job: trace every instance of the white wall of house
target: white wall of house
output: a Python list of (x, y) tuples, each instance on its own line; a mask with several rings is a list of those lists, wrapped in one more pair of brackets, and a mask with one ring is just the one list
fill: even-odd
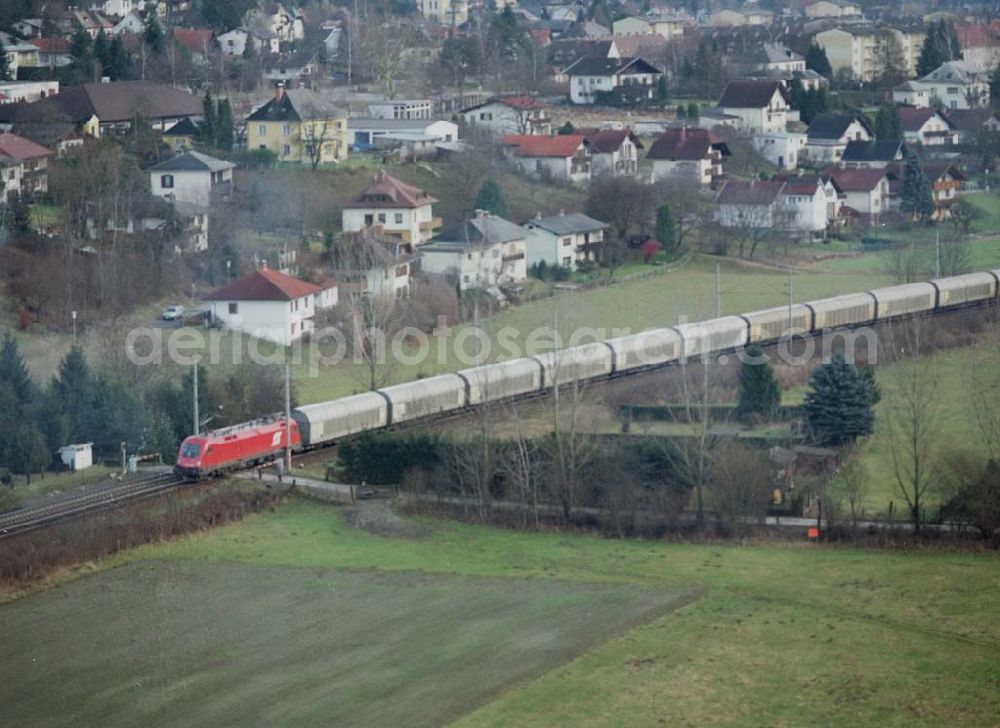
[(543, 261), (549, 266), (557, 265), (576, 270), (578, 263), (596, 259), (595, 253), (586, 250), (585, 245), (601, 243), (604, 239), (603, 231), (593, 231), (588, 234), (580, 233), (572, 233), (560, 235), (534, 225), (529, 221), (524, 226), (528, 231), (526, 242), (526, 264), (528, 268)]
[(261, 339), (272, 341), (286, 346), (297, 340), (314, 329), (313, 317), (315, 313), (314, 296), (312, 294), (290, 301), (210, 301), (213, 319), (229, 328), (234, 329)]
[(792, 132), (771, 132), (767, 133), (755, 134), (752, 139), (753, 146), (767, 161), (780, 169), (793, 170), (798, 167), (799, 157), (805, 148), (807, 138), (805, 134)]
[[(152, 194), (164, 198), (201, 205), (207, 205), (212, 189), (219, 184), (232, 181), (232, 168), (213, 173), (208, 171), (149, 171)], [(216, 176), (213, 182), (213, 174), (222, 176)]]
[(462, 112), (465, 122), (471, 126), (488, 129), (492, 133), (496, 135), (515, 134), (548, 134), (551, 130), (551, 122), (544, 109), (519, 110), (498, 102), (491, 102), (476, 108)]
[(653, 160), (653, 174), (656, 180), (678, 179), (683, 180), (689, 180), (703, 186), (709, 185), (712, 181), (715, 168), (711, 159), (701, 159), (697, 160)]
[(630, 138), (626, 137), (619, 148), (609, 153), (591, 153), (591, 176), (610, 175), (619, 176), (636, 174), (638, 170), (638, 151), (634, 143)]
[(985, 82), (980, 82), (965, 84), (954, 82), (928, 82), (921, 81), (908, 84), (909, 88), (900, 88), (892, 90), (893, 103), (922, 107), (930, 107), (933, 100), (935, 108), (938, 102), (951, 109), (962, 109), (977, 108), (989, 103), (989, 85)]
[(858, 120), (854, 118), (843, 134), (837, 139), (807, 139), (804, 149), (809, 160), (815, 162), (839, 162), (849, 141), (855, 140), (866, 141), (872, 140), (872, 136)]
[(527, 279), (527, 257), (526, 240), (521, 240), (478, 246), (463, 246), (433, 245), (422, 250), (422, 269), (427, 272), (443, 275), (455, 275), (459, 282), (460, 290), (467, 290), (477, 288), (488, 288), (510, 283), (516, 283)]
[(753, 132), (778, 132), (785, 131), (788, 121), (798, 119), (798, 112), (792, 112), (779, 91), (775, 91), (767, 107), (757, 108), (744, 108), (722, 107), (723, 113), (738, 117), (737, 126), (745, 130)]
[(511, 156), (512, 160), (519, 166), (526, 175), (536, 178), (581, 184), (591, 179), (591, 157), (589, 151), (577, 157), (533, 157)]
[(373, 225), (383, 225), (386, 234), (399, 237), (407, 242), (420, 243), (430, 240), (434, 231), (430, 224), (433, 220), (432, 205), (428, 204), (413, 209), (403, 208), (344, 208), (342, 215), (342, 225), (344, 232), (356, 232)]
[(738, 204), (728, 203), (720, 204), (716, 211), (716, 218), (720, 225), (727, 227), (739, 228), (743, 227), (758, 228), (769, 228), (774, 226), (776, 203), (772, 202), (768, 204)]
[(20, 193), (22, 184), (22, 179), (24, 170), (23, 163), (12, 161), (8, 163), (0, 164), (0, 174), (3, 180), (3, 187), (0, 191), (0, 200), (5, 204), (10, 201), (11, 197), (16, 193)]
[(782, 194), (782, 203), (789, 212), (788, 221), (789, 227), (793, 230), (812, 234), (825, 231), (828, 221), (826, 196), (822, 187), (818, 185), (813, 195)]
[(605, 76), (570, 75), (570, 101), (575, 104), (591, 104), (595, 103), (594, 93), (599, 92), (610, 92), (617, 88), (628, 85), (637, 85), (646, 87), (647, 96), (651, 98), (656, 85), (659, 74), (645, 73), (628, 73)]
[(872, 191), (849, 191), (845, 193), (843, 204), (865, 214), (874, 215), (882, 214), (887, 210), (888, 192), (888, 183), (884, 178)]
[(904, 140), (911, 143), (919, 143), (926, 146), (946, 145), (955, 143), (956, 135), (940, 115), (934, 113), (917, 131), (904, 131)]

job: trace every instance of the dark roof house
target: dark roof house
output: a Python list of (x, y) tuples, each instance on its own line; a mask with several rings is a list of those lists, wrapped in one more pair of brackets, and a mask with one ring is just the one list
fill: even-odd
[(662, 73), (659, 69), (641, 58), (630, 57), (616, 58), (602, 58), (584, 57), (565, 69), (564, 73), (569, 76), (613, 76), (625, 73), (632, 74), (657, 74)]
[(647, 159), (653, 160), (678, 161), (691, 161), (705, 158), (713, 150), (717, 151), (724, 156), (729, 156), (730, 152), (727, 145), (708, 129), (682, 127), (678, 129), (667, 129), (653, 142), (647, 155)]
[(875, 140), (871, 141), (849, 140), (840, 161), (846, 164), (880, 164), (885, 165), (902, 158), (905, 147), (904, 142), (896, 140)]
[(718, 104), (719, 108), (736, 108), (759, 109), (768, 106), (776, 93), (780, 94), (784, 101), (790, 105), (791, 99), (785, 87), (779, 81), (765, 80), (739, 80), (728, 83)]
[(861, 115), (830, 112), (824, 112), (816, 115), (811, 121), (807, 130), (807, 135), (810, 140), (840, 140), (855, 121), (859, 122), (872, 137), (873, 131), (865, 119)]
[(302, 89), (285, 90), (279, 86), (276, 95), (246, 118), (249, 122), (269, 122), (322, 120), (346, 116), (345, 112), (341, 110), (330, 100), (313, 91)]

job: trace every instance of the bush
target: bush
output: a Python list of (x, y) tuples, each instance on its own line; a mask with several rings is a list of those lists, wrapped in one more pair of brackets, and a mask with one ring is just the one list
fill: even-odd
[(432, 469), (441, 461), (441, 442), (436, 436), (427, 434), (398, 435), (390, 433), (376, 434), (365, 433), (355, 440), (343, 443), (339, 448), (339, 458), (348, 479), (354, 483), (388, 485), (401, 483), (405, 473), (412, 468)]
[(270, 149), (255, 149), (251, 150), (242, 151), (234, 155), (234, 161), (239, 165), (245, 168), (252, 169), (267, 169), (275, 166), (278, 159), (278, 155)]

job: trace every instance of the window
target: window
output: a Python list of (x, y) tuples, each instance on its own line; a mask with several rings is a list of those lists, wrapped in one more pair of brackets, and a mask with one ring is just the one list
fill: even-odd
[(492, 253), (494, 258), (498, 258), (500, 253), (499, 249), (493, 249)]
[(290, 145), (285, 144), (284, 146), (283, 144), (283, 155), (286, 156), (290, 156)]
[(377, 217), (380, 224), (384, 224), (386, 221), (386, 214), (384, 213), (378, 213)]
[(233, 315), (238, 314), (238, 303), (228, 303), (228, 310), (229, 314)]
[(161, 175), (160, 181), (161, 187), (165, 189), (169, 189), (174, 187), (174, 179), (173, 175)]
[(570, 267), (572, 262), (571, 257), (567, 256), (562, 258), (562, 265), (565, 267)]
[(198, 456), (200, 451), (200, 446), (195, 443), (187, 443), (182, 448), (181, 456), (187, 458), (193, 458)]
[(282, 132), (284, 136), (289, 136), (290, 134), (290, 125), (288, 124), (284, 124), (282, 128)]
[(364, 214), (364, 226), (371, 226), (374, 222), (374, 218), (373, 214)]
[(567, 237), (562, 240), (562, 244), (563, 246), (567, 246), (571, 245), (572, 241), (571, 237)]
[(395, 213), (394, 218), (395, 224), (402, 224), (403, 222), (403, 214), (401, 213)]
[(472, 260), (472, 253), (468, 253), (467, 256), (467, 260)]
[(258, 132), (259, 136), (266, 136), (267, 134), (267, 128), (265, 124), (260, 124), (258, 127)]

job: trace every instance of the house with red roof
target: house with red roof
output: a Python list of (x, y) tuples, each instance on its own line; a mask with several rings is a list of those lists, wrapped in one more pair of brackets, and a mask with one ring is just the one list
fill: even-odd
[(846, 168), (828, 167), (821, 172), (823, 179), (831, 179), (842, 194), (843, 206), (862, 216), (876, 217), (888, 211), (889, 207), (889, 182), (885, 168)]
[(981, 22), (973, 23), (961, 23), (955, 24), (954, 29), (962, 50), (962, 59), (978, 70), (984, 72), (990, 72), (1000, 64), (1000, 21), (994, 20), (989, 24)]
[(0, 159), (5, 160), (5, 166), (18, 165), (22, 167), (20, 186), (20, 192), (22, 196), (30, 199), (35, 194), (47, 192), (48, 169), (47, 162), (51, 152), (44, 147), (34, 142), (12, 133), (1, 133), (0, 138)]
[(172, 34), (176, 43), (184, 48), (190, 53), (192, 60), (198, 63), (203, 63), (208, 60), (211, 51), (215, 45), (212, 28), (174, 28)]
[(634, 175), (638, 174), (638, 150), (644, 149), (643, 144), (630, 128), (620, 129), (577, 129), (576, 133), (584, 135), (591, 144), (592, 163), (591, 168), (592, 176), (607, 175), (611, 176)]
[(38, 48), (38, 66), (56, 68), (72, 64), (71, 43), (69, 39), (58, 36), (51, 37), (38, 37), (29, 39), (28, 42)]
[(921, 108), (904, 106), (897, 108), (906, 143), (918, 143), (925, 146), (948, 145), (956, 143), (957, 135), (950, 122), (944, 115), (933, 108)]
[(785, 183), (781, 191), (781, 205), (790, 213), (787, 226), (790, 231), (802, 233), (812, 237), (822, 235), (830, 225), (838, 220), (841, 206), (840, 190), (832, 178), (823, 178), (816, 174), (778, 178)]
[(505, 154), (527, 175), (539, 179), (573, 183), (583, 183), (591, 180), (591, 145), (586, 136), (578, 134), (549, 136), (508, 134), (504, 136), (501, 141)]
[(207, 294), (204, 298), (210, 305), (210, 313), (213, 321), (225, 327), (287, 346), (314, 331), (314, 317), (317, 311), (336, 305), (338, 298), (336, 284), (331, 280), (322, 287), (270, 269), (263, 263), (259, 269)]
[(702, 186), (710, 185), (714, 179), (723, 176), (723, 157), (731, 155), (727, 145), (708, 129), (683, 127), (665, 130), (651, 145), (646, 158), (653, 163), (653, 175), (656, 180), (673, 179), (691, 180)]
[(537, 97), (524, 95), (494, 97), (484, 102), (463, 109), (459, 112), (470, 127), (476, 127), (485, 129), (497, 136), (506, 134), (543, 135), (551, 133), (551, 120), (548, 114), (548, 105)]
[(374, 180), (358, 195), (342, 206), (342, 229), (346, 232), (358, 232), (366, 228), (381, 226), (384, 234), (409, 243), (418, 244), (428, 242), (442, 223), (441, 218), (434, 216), (433, 206), (438, 200), (421, 189), (406, 183), (380, 170)]

